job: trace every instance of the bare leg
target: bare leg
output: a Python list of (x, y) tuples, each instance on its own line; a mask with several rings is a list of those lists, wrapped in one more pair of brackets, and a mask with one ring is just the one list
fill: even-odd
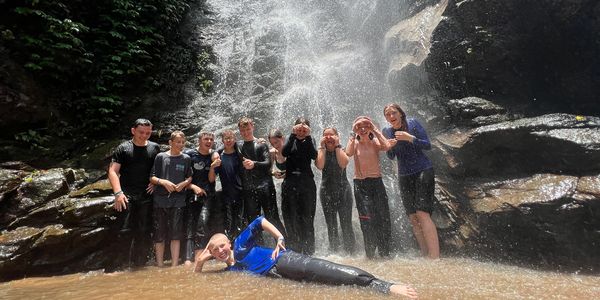
[(425, 241), (420, 223), (416, 213), (415, 214), (411, 214), (409, 215), (409, 219), (411, 223), (413, 231), (422, 255), (425, 256), (428, 254), (427, 249), (426, 241)]
[(155, 243), (156, 260), (158, 268), (159, 267), (163, 267), (164, 253), (165, 246), (164, 242)]
[(439, 258), (439, 242), (437, 232), (435, 225), (431, 219), (429, 213), (421, 211), (417, 211), (416, 215), (422, 231), (423, 236), (427, 249), (427, 257), (431, 259), (435, 259)]
[(171, 256), (171, 265), (173, 266), (177, 266), (179, 261), (180, 245), (180, 240), (171, 240), (170, 246)]
[(397, 284), (395, 284), (390, 287), (390, 293), (393, 294), (405, 296), (409, 298), (410, 299), (417, 299), (418, 295), (415, 289), (409, 286), (405, 285)]

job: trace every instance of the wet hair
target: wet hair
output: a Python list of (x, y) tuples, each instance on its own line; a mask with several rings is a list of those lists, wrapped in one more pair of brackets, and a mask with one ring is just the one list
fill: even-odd
[(244, 116), (245, 117), (241, 117), (238, 121), (238, 126), (239, 128), (248, 126), (249, 125), (254, 125), (254, 123), (252, 119), (250, 117)]
[(294, 124), (294, 125), (303, 124), (308, 126), (309, 128), (310, 126), (310, 121), (303, 117), (298, 117), (300, 118), (297, 118)]
[(268, 134), (268, 138), (283, 138), (283, 134), (281, 130), (277, 128), (274, 128), (270, 130)]
[(201, 131), (198, 135), (199, 139), (201, 139), (206, 136), (212, 137), (214, 139), (215, 136), (214, 133), (206, 131)]
[(132, 128), (137, 128), (139, 126), (153, 126), (153, 124), (147, 119), (141, 118), (139, 118), (135, 120), (133, 125)]
[(235, 139), (235, 131), (230, 129), (226, 129), (228, 130), (224, 130), (220, 135), (222, 139), (223, 138), (226, 136), (233, 136)]
[(175, 140), (178, 137), (180, 137), (184, 139), (186, 138), (184, 133), (181, 131), (177, 130), (177, 131), (172, 132), (169, 139), (171, 141)]
[(390, 103), (385, 106), (383, 112), (385, 116), (385, 112), (388, 108), (392, 108), (397, 110), (401, 115), (401, 126), (400, 130), (403, 131), (408, 131), (408, 126), (405, 112), (404, 112), (399, 104), (395, 103)]
[(325, 127), (322, 132), (322, 135), (324, 135), (325, 131), (328, 130), (332, 130), (336, 136), (339, 136), (337, 129), (334, 127)]

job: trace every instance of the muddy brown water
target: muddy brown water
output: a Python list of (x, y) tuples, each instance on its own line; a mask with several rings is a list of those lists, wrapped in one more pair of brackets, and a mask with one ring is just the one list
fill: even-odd
[[(349, 286), (337, 287), (261, 277), (235, 272), (219, 272), (224, 265), (212, 261), (206, 268), (210, 273), (194, 274), (182, 266), (171, 268), (147, 267), (143, 269), (112, 274), (105, 274), (100, 271), (52, 277), (27, 278), (0, 284), (0, 299), (206, 299), (393, 299), (394, 297), (382, 295), (363, 288)], [(326, 256), (330, 260), (363, 268), (379, 277), (390, 281), (408, 283), (417, 289), (421, 299), (600, 299), (600, 276), (583, 275), (538, 271), (525, 268), (482, 262), (460, 258), (446, 258), (436, 261), (411, 258), (402, 258), (369, 261), (363, 258), (345, 258), (337, 256)]]

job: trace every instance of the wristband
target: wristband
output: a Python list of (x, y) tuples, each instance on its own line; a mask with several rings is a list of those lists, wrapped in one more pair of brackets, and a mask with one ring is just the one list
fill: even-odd
[(159, 185), (160, 181), (160, 178), (158, 178), (156, 184), (157, 185)]
[(283, 236), (281, 236), (277, 238), (278, 243), (279, 241), (284, 242), (285, 240)]
[(116, 192), (113, 194), (115, 197), (120, 195), (124, 193), (123, 192), (122, 190), (117, 192)]
[(339, 144), (334, 147), (336, 148), (341, 148), (343, 147)]

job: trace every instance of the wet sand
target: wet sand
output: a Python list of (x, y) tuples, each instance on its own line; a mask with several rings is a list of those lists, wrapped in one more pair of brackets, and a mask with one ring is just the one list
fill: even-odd
[[(219, 272), (224, 265), (211, 261), (206, 267), (208, 273), (194, 274), (184, 267), (167, 268), (147, 267), (140, 270), (106, 274), (101, 271), (52, 277), (27, 278), (0, 284), (0, 299), (195, 299), (346, 299), (370, 299), (393, 298), (362, 288), (349, 286), (337, 287), (297, 282), (289, 280), (268, 278), (234, 272)], [(435, 262), (417, 258), (399, 258), (369, 261), (363, 258), (345, 258), (333, 255), (324, 257), (337, 262), (358, 266), (383, 279), (410, 284), (418, 290), (421, 299), (600, 299), (600, 276), (594, 276), (537, 271), (519, 267), (480, 262), (471, 259), (447, 258)]]

